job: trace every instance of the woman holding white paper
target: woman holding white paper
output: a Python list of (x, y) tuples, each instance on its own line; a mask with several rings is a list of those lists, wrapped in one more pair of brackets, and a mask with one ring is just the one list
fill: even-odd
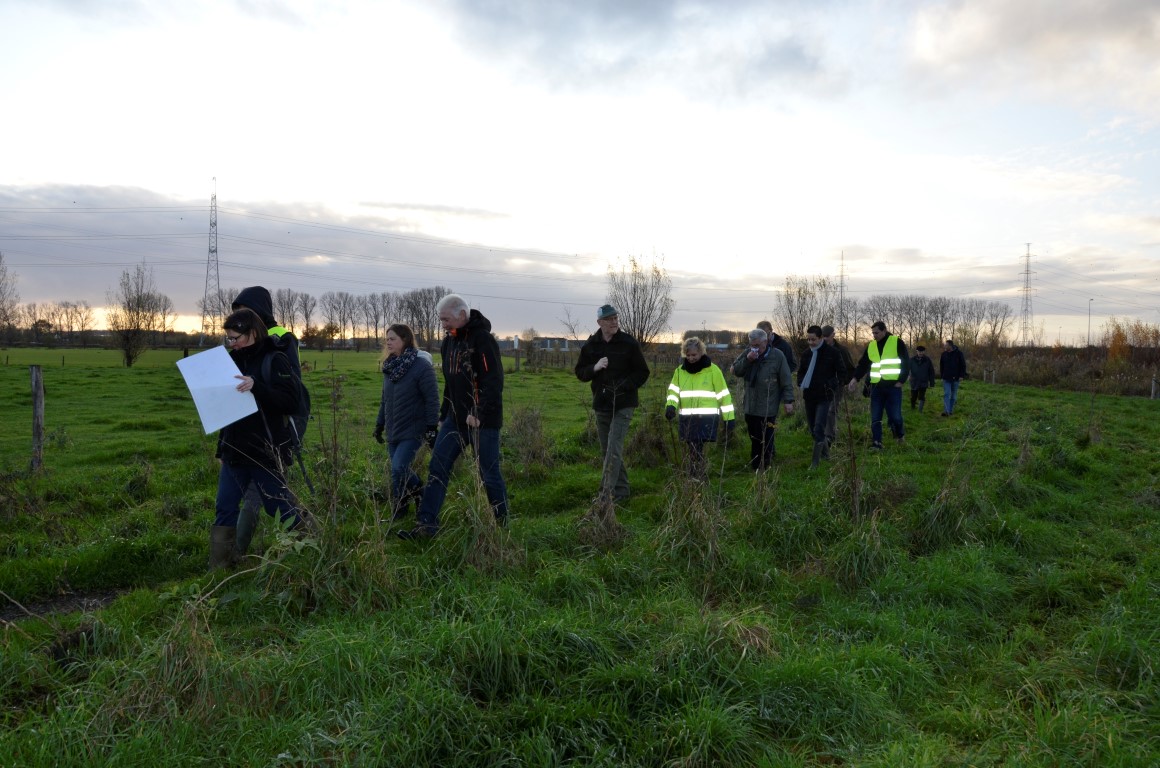
[(301, 390), (289, 361), (276, 347), (260, 317), (250, 309), (240, 309), (229, 315), (224, 324), (230, 357), (239, 368), (237, 391), (252, 393), (259, 410), (221, 429), (216, 454), (221, 463), (216, 504), (216, 519), (211, 532), (210, 555), (211, 569), (231, 566), (236, 559), (235, 546), (239, 508), (246, 488), (253, 482), (259, 490), (265, 510), (272, 516), (278, 514), (283, 525), (293, 530), (303, 526), (296, 499), (286, 484), (286, 470), (291, 459), (292, 437), (288, 418), (299, 410)]

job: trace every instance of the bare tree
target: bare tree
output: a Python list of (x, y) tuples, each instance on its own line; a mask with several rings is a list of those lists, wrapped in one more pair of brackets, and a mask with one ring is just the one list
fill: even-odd
[(147, 348), (150, 335), (161, 325), (162, 305), (169, 300), (156, 290), (152, 269), (141, 263), (131, 272), (127, 270), (123, 272), (117, 289), (108, 291), (107, 324), (117, 340), (126, 367), (131, 367)]
[(65, 308), (64, 323), (70, 344), (74, 344), (79, 340), (82, 346), (87, 346), (87, 334), (93, 327), (94, 317), (92, 307), (85, 301), (77, 302), (64, 302), (60, 305)]
[(18, 323), (20, 297), (16, 287), (17, 275), (9, 272), (2, 253), (0, 251), (0, 325), (4, 328), (7, 340), (11, 341)]
[(297, 302), (296, 317), (301, 318), (303, 325), (303, 334), (311, 328), (313, 316), (318, 304), (318, 300), (309, 294), (301, 291), (297, 296)]
[(812, 324), (830, 324), (836, 316), (837, 302), (836, 287), (830, 278), (823, 276), (810, 277), (786, 276), (783, 291), (776, 295), (774, 314), (776, 320), (775, 331), (792, 340), (804, 338), (805, 328)]
[(607, 276), (608, 282), (607, 300), (618, 309), (620, 326), (643, 346), (651, 345), (667, 328), (675, 303), (672, 297), (672, 281), (662, 263), (653, 262), (647, 265), (633, 255), (618, 270), (609, 264)]
[(398, 312), (416, 335), (417, 343), (431, 352), (438, 338), (439, 323), (436, 308), (439, 300), (447, 294), (452, 293), (452, 289), (442, 286), (416, 289), (402, 294), (399, 298)]
[(582, 331), (580, 328), (580, 320), (573, 317), (569, 307), (564, 306), (564, 318), (557, 318), (567, 331), (569, 340), (574, 341), (578, 341), (590, 335), (586, 329)]
[(987, 309), (987, 302), (981, 299), (973, 298), (963, 298), (958, 300), (959, 307), (958, 320), (953, 336), (958, 344), (970, 347), (976, 346), (980, 338)]
[(320, 297), (318, 301), (319, 309), (326, 324), (332, 326), (335, 330), (335, 335), (340, 335), (342, 331), (342, 301), (338, 294), (334, 292), (325, 292)]
[(297, 297), (294, 290), (286, 288), (280, 288), (275, 290), (272, 296), (273, 310), (275, 319), (293, 332), (295, 328), (295, 318), (297, 306)]
[(983, 340), (993, 351), (1003, 343), (1005, 336), (1013, 321), (1013, 311), (1010, 305), (1005, 302), (997, 301), (988, 302), (984, 321)]

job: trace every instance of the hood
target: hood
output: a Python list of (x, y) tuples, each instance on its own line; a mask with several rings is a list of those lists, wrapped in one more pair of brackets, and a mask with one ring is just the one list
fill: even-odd
[(233, 308), (249, 308), (258, 314), (268, 328), (278, 324), (273, 315), (271, 293), (264, 286), (253, 286), (242, 289), (234, 300)]
[(467, 324), (461, 329), (464, 334), (479, 331), (490, 334), (492, 326), (489, 320), (476, 309), (471, 309)]

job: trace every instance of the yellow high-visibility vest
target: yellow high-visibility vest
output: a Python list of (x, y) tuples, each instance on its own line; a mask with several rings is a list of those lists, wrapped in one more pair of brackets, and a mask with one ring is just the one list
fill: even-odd
[(712, 365), (694, 374), (689, 373), (678, 367), (674, 372), (666, 400), (666, 405), (676, 407), (680, 416), (719, 416), (727, 422), (735, 418), (734, 408), (730, 391), (718, 366)]
[(867, 353), (871, 362), (870, 377), (871, 384), (875, 384), (882, 380), (891, 381), (896, 381), (900, 379), (902, 362), (898, 352), (898, 336), (888, 335), (886, 342), (880, 353), (877, 342), (872, 340), (867, 347)]

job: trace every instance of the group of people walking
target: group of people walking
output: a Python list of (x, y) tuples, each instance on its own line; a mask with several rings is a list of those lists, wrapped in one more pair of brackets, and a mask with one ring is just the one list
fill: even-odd
[[(455, 293), (440, 299), (435, 310), (445, 334), (440, 351), (444, 386), (440, 396), (432, 356), (417, 348), (413, 331), (403, 323), (388, 326), (381, 360), (382, 392), (373, 438), (387, 447), (391, 470), (392, 520), (405, 520), (414, 504), (415, 524), (396, 533), (402, 540), (431, 539), (441, 530), (439, 517), (455, 461), (470, 446), (496, 525), (505, 527), (509, 512), (508, 494), (500, 465), (500, 432), (503, 422), (504, 365), (489, 320)], [(224, 324), (230, 354), (239, 368), (237, 391), (253, 393), (259, 411), (221, 430), (218, 442), (220, 470), (215, 523), (211, 535), (211, 566), (224, 567), (236, 562), (248, 549), (259, 506), (294, 531), (310, 525), (286, 482), (287, 471), (306, 428), (310, 400), (301, 380), (296, 338), (273, 319), (269, 290), (258, 286), (242, 290)], [(778, 415), (794, 413), (796, 391), (800, 390), (813, 445), (812, 468), (827, 458), (835, 440), (838, 404), (864, 380), (863, 394), (870, 398), (872, 449), (883, 448), (883, 416), (896, 440), (903, 442), (902, 387), (910, 381), (912, 406), (921, 412), (936, 373), (922, 345), (911, 358), (904, 342), (880, 321), (871, 326), (872, 339), (856, 364), (828, 326), (811, 325), (806, 332), (807, 346), (799, 363), (790, 344), (764, 320), (748, 336), (749, 345), (728, 366), (733, 376), (745, 382), (742, 411), (750, 444), (749, 468), (762, 472), (774, 463)], [(596, 312), (597, 330), (583, 343), (574, 371), (579, 380), (590, 384), (596, 429), (603, 457), (599, 495), (615, 504), (625, 501), (631, 493), (623, 452), (640, 391), (651, 375), (639, 342), (620, 328), (618, 309), (607, 303)], [(686, 446), (685, 470), (694, 478), (706, 475), (705, 444), (733, 434), (738, 419), (724, 371), (712, 361), (702, 340), (694, 337), (683, 341), (681, 363), (674, 371), (666, 393), (664, 417), (677, 421), (679, 438)], [(949, 339), (939, 362), (944, 389), (944, 418), (954, 413), (959, 383), (967, 375), (964, 355)], [(414, 460), (425, 443), (431, 450), (426, 482), (413, 470)]]

